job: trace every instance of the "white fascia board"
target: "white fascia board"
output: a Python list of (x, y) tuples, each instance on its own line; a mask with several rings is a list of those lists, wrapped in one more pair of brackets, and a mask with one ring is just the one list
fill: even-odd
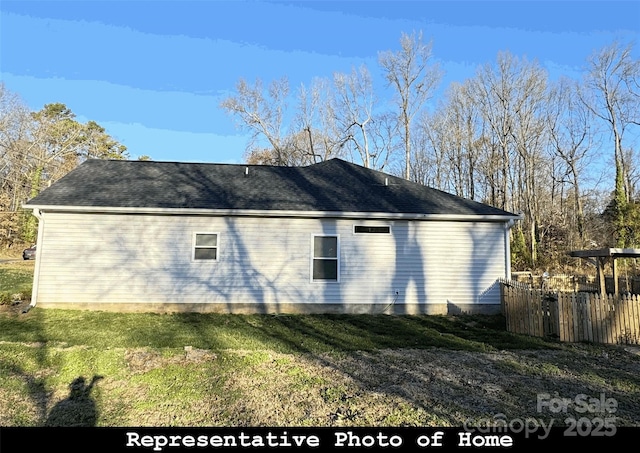
[(33, 205), (25, 204), (23, 208), (54, 212), (89, 213), (122, 214), (182, 215), (229, 216), (276, 217), (321, 218), (373, 219), (402, 220), (437, 220), (462, 221), (507, 222), (521, 219), (519, 215), (475, 215), (441, 214), (393, 213), (381, 212), (353, 212), (331, 211), (305, 211), (283, 210), (243, 210), (180, 208), (121, 207), (104, 207), (45, 205)]

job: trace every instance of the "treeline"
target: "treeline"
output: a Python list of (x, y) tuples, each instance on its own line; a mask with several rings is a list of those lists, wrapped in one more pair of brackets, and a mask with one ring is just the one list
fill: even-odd
[(79, 123), (71, 110), (61, 103), (47, 104), (39, 111), (34, 112), (27, 108), (19, 96), (6, 89), (4, 85), (0, 83), (0, 247), (6, 248), (27, 243), (34, 243), (37, 235), (37, 222), (31, 212), (23, 209), (22, 205), (52, 183), (59, 179), (87, 158), (122, 159), (128, 158), (127, 149), (107, 134), (104, 128), (95, 122)]
[[(416, 33), (401, 35), (399, 50), (379, 52), (379, 70), (387, 86), (375, 87), (369, 67), (361, 66), (348, 73), (334, 73), (332, 79), (315, 78), (308, 87), (301, 84), (293, 94), (286, 77), (264, 86), (259, 78), (252, 84), (241, 78), (234, 93), (222, 101), (221, 107), (253, 136), (246, 150), (247, 162), (280, 165), (303, 165), (334, 157), (340, 157), (510, 211), (524, 213), (524, 220), (513, 230), (512, 247), (514, 267), (519, 270), (531, 269), (560, 270), (578, 263), (565, 252), (573, 249), (601, 247), (640, 247), (640, 154), (638, 146), (640, 119), (640, 61), (632, 57), (632, 45), (614, 43), (587, 56), (581, 80), (564, 77), (554, 81), (538, 63), (501, 51), (495, 61), (478, 67), (474, 77), (446, 86), (444, 97), (434, 100), (443, 74), (432, 53), (432, 45)], [(389, 93), (388, 99), (376, 98), (380, 92)]]
[[(318, 78), (292, 92), (286, 77), (264, 85), (259, 79), (252, 83), (239, 79), (235, 92), (219, 105), (253, 136), (244, 155), (248, 164), (305, 165), (337, 156), (455, 194), (525, 215), (512, 232), (512, 260), (515, 270), (564, 270), (578, 263), (566, 255), (568, 250), (598, 247), (640, 247), (640, 152), (638, 148), (640, 117), (640, 61), (633, 58), (633, 46), (615, 42), (585, 57), (584, 69), (579, 80), (564, 77), (553, 81), (538, 63), (501, 51), (495, 61), (479, 66), (472, 78), (440, 88), (443, 73), (432, 53), (432, 45), (416, 33), (401, 35), (399, 50), (380, 52), (377, 68), (386, 86), (375, 86), (371, 70), (363, 65), (347, 73), (334, 73), (332, 79)], [(35, 217), (22, 209), (22, 204), (88, 158), (129, 158), (127, 150), (95, 122), (80, 123), (64, 104), (50, 104), (35, 112), (28, 110), (17, 95), (0, 86), (0, 247), (36, 241)]]

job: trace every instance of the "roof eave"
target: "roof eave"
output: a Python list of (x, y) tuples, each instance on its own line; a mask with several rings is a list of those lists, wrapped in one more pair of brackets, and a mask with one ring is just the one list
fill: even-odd
[(362, 211), (353, 212), (333, 211), (289, 210), (263, 210), (229, 209), (173, 208), (141, 207), (106, 207), (84, 206), (40, 205), (24, 204), (23, 208), (47, 212), (94, 213), (123, 214), (179, 215), (232, 216), (275, 217), (325, 218), (369, 219), (392, 220), (438, 220), (461, 221), (507, 222), (521, 219), (520, 215), (512, 214), (439, 214), (417, 213), (370, 212)]

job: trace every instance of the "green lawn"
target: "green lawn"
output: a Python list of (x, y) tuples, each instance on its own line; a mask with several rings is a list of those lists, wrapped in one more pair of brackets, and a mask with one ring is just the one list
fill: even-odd
[(34, 261), (26, 262), (15, 262), (8, 264), (0, 264), (0, 304), (10, 303), (17, 295), (30, 298), (33, 278), (33, 271)]
[(185, 346), (211, 350), (270, 350), (280, 353), (345, 353), (358, 350), (371, 351), (389, 348), (426, 348), (439, 347), (472, 351), (489, 351), (501, 349), (556, 348), (557, 344), (537, 338), (511, 335), (504, 330), (504, 319), (499, 316), (475, 317), (354, 315), (229, 315), (192, 313), (184, 314), (124, 314), (120, 313), (36, 309), (26, 315), (0, 318), (0, 340), (28, 343), (39, 342), (72, 346), (89, 346), (102, 349), (147, 347), (156, 348), (181, 348)]
[[(536, 400), (541, 393), (570, 399), (581, 394), (597, 397), (603, 394), (618, 401), (615, 423), (620, 426), (640, 426), (640, 357), (633, 347), (566, 344), (507, 333), (501, 316), (275, 315), (165, 314), (130, 314), (33, 308), (27, 313), (0, 305), (0, 426), (86, 425), (107, 426), (458, 426), (503, 417), (548, 419), (556, 415), (537, 411)], [(19, 277), (11, 277), (12, 285), (29, 285)], [(0, 265), (1, 276), (12, 274)]]
[(386, 316), (291, 316), (191, 314), (183, 315), (130, 314), (34, 309), (27, 313), (0, 313), (0, 425), (13, 426), (69, 425), (128, 426), (453, 426), (501, 413), (521, 418), (536, 415), (536, 394), (555, 392), (568, 397), (591, 391), (597, 396), (602, 392), (620, 400), (620, 423), (630, 425), (640, 423), (640, 357), (621, 348), (589, 345), (567, 345), (506, 333), (500, 317)]

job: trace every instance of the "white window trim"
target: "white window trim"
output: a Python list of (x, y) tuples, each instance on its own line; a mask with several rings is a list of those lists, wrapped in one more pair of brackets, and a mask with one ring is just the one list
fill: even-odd
[[(218, 262), (220, 258), (220, 233), (218, 232), (203, 231), (193, 232), (192, 239), (192, 247), (191, 260), (194, 262)], [(195, 253), (197, 248), (216, 248), (216, 259), (195, 259)], [(216, 235), (216, 247), (206, 246), (196, 246), (196, 241), (197, 235)]]
[[(363, 224), (359, 223), (361, 224), (354, 224), (352, 229), (353, 235), (359, 236), (364, 235), (380, 236), (391, 235), (392, 228), (391, 225), (387, 224), (383, 224), (369, 225)], [(356, 227), (371, 227), (375, 228), (384, 227), (389, 229), (389, 231), (384, 233), (376, 233), (360, 232), (356, 232)]]
[[(313, 283), (318, 283), (322, 284), (331, 283), (340, 283), (341, 265), (341, 242), (339, 234), (312, 234), (311, 238), (310, 253), (310, 281)], [(335, 259), (333, 258), (321, 258), (323, 257), (315, 258), (315, 237), (335, 237), (337, 240), (337, 245), (336, 256), (335, 260), (337, 261), (337, 280), (318, 279), (314, 279), (313, 273), (314, 269), (314, 263), (315, 259)]]

